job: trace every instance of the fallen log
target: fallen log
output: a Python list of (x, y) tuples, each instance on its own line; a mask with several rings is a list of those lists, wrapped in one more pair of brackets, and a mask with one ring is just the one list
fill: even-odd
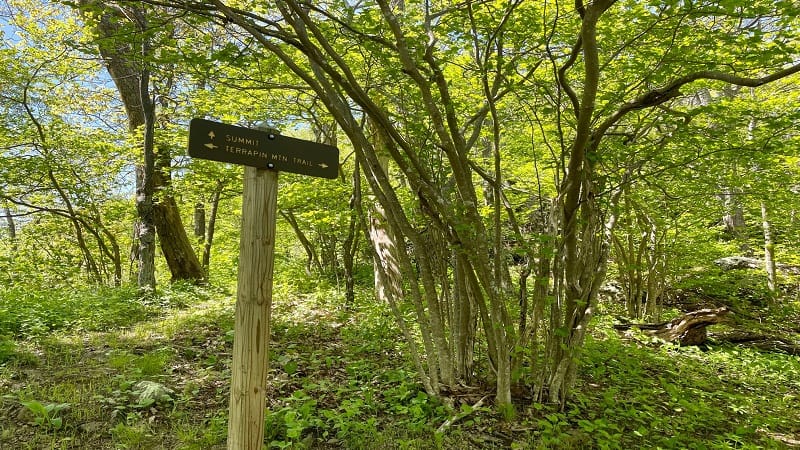
[(714, 341), (720, 343), (724, 342), (750, 348), (765, 352), (780, 352), (795, 356), (800, 356), (800, 341), (785, 337), (772, 334), (764, 334), (741, 332), (730, 332), (712, 336)]
[(618, 324), (613, 327), (619, 331), (625, 331), (634, 328), (639, 330), (648, 335), (670, 342), (678, 342), (681, 346), (700, 345), (707, 340), (707, 326), (722, 322), (730, 311), (725, 307), (710, 309), (703, 309), (687, 313), (670, 321), (656, 324)]

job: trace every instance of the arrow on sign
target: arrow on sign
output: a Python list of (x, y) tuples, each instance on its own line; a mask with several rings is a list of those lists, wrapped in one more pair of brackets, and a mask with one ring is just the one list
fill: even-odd
[[(212, 150), (218, 148), (218, 146), (214, 145), (213, 142), (209, 142), (209, 143), (204, 144), (204, 146)], [(209, 139), (213, 141), (216, 135), (215, 134), (213, 130), (210, 130), (208, 134)]]
[(324, 169), (328, 167), (328, 165), (324, 163), (320, 163), (319, 165), (318, 163), (318, 166)]

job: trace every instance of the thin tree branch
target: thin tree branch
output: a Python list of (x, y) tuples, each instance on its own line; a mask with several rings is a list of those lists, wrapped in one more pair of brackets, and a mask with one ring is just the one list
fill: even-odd
[(660, 88), (654, 89), (641, 95), (635, 99), (626, 103), (597, 127), (593, 134), (595, 142), (599, 141), (609, 128), (615, 124), (631, 111), (637, 110), (660, 105), (683, 94), (679, 91), (683, 86), (699, 80), (714, 80), (745, 87), (758, 87), (800, 72), (800, 62), (779, 71), (760, 78), (749, 78), (718, 71), (700, 71), (680, 77)]

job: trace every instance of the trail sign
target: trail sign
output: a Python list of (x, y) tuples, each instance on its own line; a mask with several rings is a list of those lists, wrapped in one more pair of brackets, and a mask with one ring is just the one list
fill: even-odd
[(339, 151), (337, 147), (280, 135), (276, 133), (194, 118), (190, 121), (189, 134), (189, 155), (193, 157), (288, 172), (325, 178), (337, 178)]
[(264, 407), (267, 388), (267, 379), (275, 237), (277, 208), (278, 172), (282, 171), (327, 178), (337, 178), (339, 151), (336, 147), (288, 137), (266, 130), (241, 127), (195, 118), (190, 121), (188, 150), (191, 157), (244, 165), (242, 216), (232, 363), (227, 446), (228, 450), (261, 449), (264, 437)]

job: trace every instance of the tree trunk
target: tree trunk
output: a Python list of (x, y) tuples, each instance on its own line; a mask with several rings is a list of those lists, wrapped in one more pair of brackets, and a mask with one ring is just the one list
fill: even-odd
[(452, 325), (456, 377), (468, 383), (472, 378), (474, 362), (474, 349), (476, 325), (476, 316), (473, 305), (474, 303), (473, 296), (470, 291), (463, 265), (454, 255), (455, 266), (454, 271), (453, 316)]
[(765, 266), (767, 277), (767, 283), (769, 291), (775, 296), (777, 290), (776, 275), (776, 264), (774, 252), (774, 245), (772, 237), (771, 227), (766, 204), (762, 199), (761, 204), (762, 224), (764, 236)]
[(714, 342), (725, 342), (755, 349), (766, 352), (776, 352), (785, 353), (789, 355), (800, 356), (800, 345), (790, 337), (771, 334), (761, 334), (754, 332), (731, 331), (714, 335)]
[(103, 279), (96, 260), (87, 245), (83, 230), (79, 221), (73, 216), (69, 219), (75, 232), (76, 242), (83, 255), (83, 258), (85, 262), (89, 280), (94, 283), (102, 283)]
[[(549, 303), (548, 296), (550, 292), (551, 271), (553, 267), (551, 259), (553, 253), (553, 249), (549, 244), (542, 242), (538, 250), (538, 256), (535, 269), (535, 278), (531, 300), (532, 306), (531, 323), (526, 328), (525, 334), (520, 336), (521, 344), (523, 347), (529, 349), (529, 362), (532, 370), (541, 370), (539, 362), (540, 355), (539, 334), (540, 329), (544, 327), (546, 317), (545, 312)], [(542, 230), (542, 235), (544, 235), (545, 230)]]
[(193, 222), (194, 228), (194, 236), (198, 243), (203, 243), (206, 236), (206, 215), (205, 204), (202, 202), (196, 202), (194, 209), (194, 218)]
[[(154, 123), (154, 107), (149, 99), (149, 69), (143, 66), (139, 66), (134, 62), (150, 56), (150, 48), (149, 39), (142, 34), (139, 46), (128, 40), (115, 39), (121, 33), (119, 21), (131, 20), (140, 32), (146, 29), (145, 11), (136, 8), (116, 9), (95, 0), (81, 0), (78, 4), (83, 10), (83, 18), (93, 25), (101, 39), (98, 46), (103, 62), (118, 90), (127, 114), (129, 129), (132, 133), (141, 126), (145, 126), (143, 147), (144, 153), (144, 162), (136, 167), (136, 200), (137, 222), (134, 226), (134, 237), (138, 244), (137, 249), (131, 253), (137, 257), (137, 283), (140, 288), (155, 289), (155, 228), (153, 210), (153, 173), (155, 166), (155, 160), (152, 139)], [(97, 11), (101, 11), (100, 15), (95, 15)], [(147, 118), (148, 113), (153, 117)]]
[[(115, 286), (120, 286), (122, 282), (122, 260), (119, 245), (116, 239), (116, 236), (103, 225), (98, 217), (96, 224), (99, 230), (90, 230), (97, 240), (99, 246), (102, 253), (112, 260), (114, 267), (114, 276), (113, 281)], [(106, 239), (110, 245), (106, 244), (105, 241)], [(105, 240), (101, 237), (105, 235)]]
[(746, 227), (743, 210), (738, 200), (735, 193), (726, 192), (724, 195), (724, 203), (728, 211), (723, 217), (723, 224), (724, 222), (726, 232), (738, 239), (740, 239)]
[(290, 225), (305, 251), (307, 256), (306, 268), (305, 269), (308, 276), (312, 276), (312, 268), (316, 270), (319, 274), (323, 271), (322, 266), (317, 255), (316, 249), (300, 227), (294, 214), (291, 210), (280, 210), (280, 214)]
[(343, 264), (345, 272), (345, 297), (346, 305), (353, 305), (355, 300), (355, 281), (354, 277), (355, 263), (355, 258), (358, 251), (358, 241), (361, 218), (360, 211), (363, 211), (362, 202), (360, 172), (360, 166), (355, 164), (352, 180), (352, 188), (353, 190), (349, 205), (350, 211), (349, 220), (348, 233), (343, 243)]
[[(378, 301), (385, 302), (390, 295), (398, 299), (402, 298), (401, 275), (397, 253), (398, 240), (388, 225), (386, 215), (380, 202), (371, 202), (369, 210), (369, 232), (368, 236), (372, 245), (375, 249), (374, 272), (377, 276), (378, 271), (385, 273), (383, 277), (375, 276), (375, 293)], [(381, 170), (388, 176), (389, 157), (384, 150), (378, 156)], [(376, 148), (380, 149), (382, 144), (376, 134)]]
[(612, 1), (597, 1), (588, 5), (584, 11), (580, 37), (582, 41), (584, 64), (583, 94), (578, 105), (575, 137), (571, 144), (565, 177), (560, 187), (556, 213), (561, 227), (562, 253), (563, 262), (558, 268), (563, 271), (563, 307), (557, 311), (559, 326), (550, 330), (549, 343), (551, 358), (548, 365), (545, 383), (549, 401), (564, 406), (576, 373), (577, 359), (584, 342), (586, 327), (592, 314), (596, 297), (596, 290), (604, 275), (600, 253), (601, 241), (594, 195), (591, 164), (586, 155), (597, 151), (598, 139), (592, 139), (592, 125), (600, 73), (596, 28), (600, 16), (610, 5)]
[(11, 242), (13, 252), (16, 253), (17, 249), (17, 236), (15, 220), (10, 208), (8, 205), (4, 205), (4, 213), (10, 242)]
[(154, 107), (149, 97), (149, 71), (141, 70), (141, 107), (144, 113), (144, 135), (143, 146), (144, 164), (137, 169), (137, 182), (136, 205), (138, 220), (137, 226), (139, 247), (138, 252), (138, 258), (137, 284), (140, 289), (154, 291), (156, 287), (155, 266), (155, 245), (156, 235), (155, 212), (153, 195), (154, 187), (153, 177), (155, 164), (154, 143)]
[(211, 208), (209, 212), (208, 225), (206, 231), (207, 234), (205, 239), (202, 257), (202, 265), (205, 273), (208, 277), (210, 264), (210, 256), (213, 243), (218, 209), (220, 198), (224, 185), (222, 181), (219, 180), (212, 194), (211, 203)]
[(355, 256), (358, 250), (358, 227), (357, 225), (358, 219), (355, 214), (351, 214), (348, 229), (348, 233), (343, 243), (342, 253), (345, 283), (345, 305), (353, 305), (355, 300), (355, 278), (354, 273), (355, 267)]
[[(389, 295), (386, 299), (397, 324), (403, 335), (408, 345), (410, 355), (425, 390), (429, 395), (437, 395), (439, 390), (438, 381), (437, 377), (426, 370), (419, 352), (416, 338), (412, 334), (410, 327), (399, 307), (399, 302), (404, 298)], [(423, 343), (426, 352), (430, 352), (431, 345), (427, 330), (422, 327), (421, 332)], [(366, 213), (363, 207), (363, 202), (357, 201), (353, 203), (358, 216), (365, 217)], [(370, 231), (370, 227), (365, 220), (361, 220), (362, 231), (365, 235), (369, 235)], [(382, 278), (386, 278), (381, 265), (376, 266), (375, 276)], [(373, 246), (368, 246), (372, 251), (373, 260), (378, 261), (377, 249)], [(419, 304), (414, 297), (412, 301), (417, 309)], [(378, 280), (375, 285), (385, 282), (382, 280)], [(357, 161), (357, 165), (361, 168), (361, 162)], [(386, 291), (388, 295), (393, 291)]]
[(201, 264), (196, 255), (183, 225), (178, 208), (173, 197), (158, 199), (154, 207), (154, 219), (161, 249), (171, 273), (171, 281), (188, 280), (195, 282), (201, 282), (206, 278)]
[(738, 190), (733, 188), (724, 188), (721, 196), (725, 210), (722, 220), (725, 228), (725, 232), (736, 242), (739, 244), (740, 251), (744, 254), (749, 254), (750, 250), (746, 240), (746, 224)]
[[(87, 244), (84, 234), (83, 225), (68, 195), (62, 187), (52, 170), (47, 170), (47, 175), (52, 187), (57, 193), (67, 212), (64, 216), (69, 220), (75, 232), (75, 238), (84, 260), (89, 274), (89, 280), (96, 283), (102, 283), (103, 279), (97, 262)], [(45, 140), (44, 135), (39, 135), (43, 144)], [(45, 150), (45, 154), (49, 154), (49, 150)]]
[(196, 282), (202, 282), (205, 278), (205, 273), (184, 227), (175, 198), (171, 193), (171, 156), (169, 150), (164, 146), (160, 146), (156, 155), (155, 168), (153, 180), (155, 197), (154, 206), (155, 211), (154, 218), (157, 233), (159, 238), (160, 248), (170, 270), (172, 281), (185, 280)]
[(660, 230), (654, 220), (651, 223), (649, 251), (648, 250), (647, 295), (645, 307), (645, 313), (649, 320), (659, 320), (663, 301), (662, 297), (666, 289), (667, 283), (667, 271), (669, 256), (667, 249), (665, 249), (665, 241), (667, 238), (667, 230)]
[(518, 285), (518, 303), (520, 309), (518, 327), (518, 335), (523, 343), (527, 332), (527, 322), (529, 310), (529, 293), (527, 281), (531, 273), (531, 267), (534, 262), (527, 258), (523, 267), (520, 271)]

